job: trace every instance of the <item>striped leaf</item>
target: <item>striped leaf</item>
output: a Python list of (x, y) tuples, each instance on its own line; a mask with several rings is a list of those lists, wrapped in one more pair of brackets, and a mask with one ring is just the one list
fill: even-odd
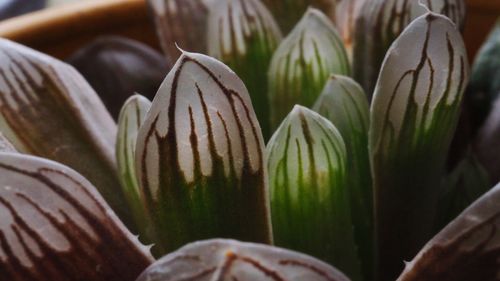
[(387, 51), (393, 42), (401, 33), (413, 20), (427, 12), (427, 9), (445, 15), (450, 18), (457, 24), (460, 29), (463, 29), (465, 21), (465, 0), (375, 0), (369, 1), (363, 6), (358, 18), (355, 35), (354, 50), (353, 73), (355, 80), (359, 82), (371, 98), (379, 73), (379, 71)]
[(14, 147), (6, 137), (0, 132), (0, 152), (16, 152), (15, 148)]
[(140, 127), (144, 121), (146, 115), (151, 106), (151, 102), (145, 97), (136, 94), (128, 99), (125, 103), (119, 115), (117, 140), (116, 149), (116, 156), (118, 168), (120, 173), (123, 190), (127, 200), (128, 206), (131, 210), (135, 223), (139, 228), (139, 233), (143, 236), (147, 236), (147, 230), (146, 217), (143, 204), (141, 200), (139, 182), (137, 178), (135, 166), (135, 154), (137, 137)]
[(171, 61), (175, 61), (181, 53), (176, 46), (190, 51), (206, 53), (207, 48), (206, 44), (207, 38), (207, 34), (206, 29), (208, 13), (208, 8), (214, 0), (147, 0), (148, 5), (152, 14), (160, 44), (165, 54)]
[(151, 266), (139, 277), (136, 281), (165, 281), (190, 280), (194, 281), (209, 280), (227, 281), (241, 280), (282, 281), (286, 280), (303, 281), (350, 281), (347, 277), (337, 270), (329, 265), (306, 255), (283, 249), (258, 244), (244, 243), (232, 240), (209, 240), (194, 243), (187, 245), (175, 252), (164, 257)]
[(419, 280), (434, 281), (467, 281), (471, 280), (492, 281), (500, 281), (500, 208), (498, 202), (500, 202), (500, 184), (482, 197), (467, 209), (428, 243), (412, 262), (408, 263), (404, 272), (398, 281), (415, 281)]
[(369, 0), (337, 0), (337, 3), (335, 11), (335, 23), (342, 38), (347, 52), (349, 56), (351, 63), (353, 59), (353, 46), (354, 42), (355, 32), (357, 28), (357, 20), (365, 3)]
[(277, 20), (282, 30), (286, 33), (290, 32), (292, 29), (309, 7), (313, 7), (321, 10), (328, 16), (333, 19), (335, 15), (335, 8), (337, 0), (262, 0), (268, 7), (271, 11)]
[(80, 175), (66, 166), (44, 159), (25, 155), (0, 152), (0, 272), (2, 280), (17, 281), (55, 281), (78, 280), (107, 281), (132, 281), (153, 261), (147, 249), (138, 242), (118, 219), (92, 185)]
[(313, 110), (330, 120), (338, 130), (346, 144), (348, 171), (349, 176), (347, 180), (349, 184), (351, 211), (358, 251), (363, 263), (363, 269), (367, 275), (367, 280), (373, 280), (371, 273), (373, 265), (373, 197), (369, 159), (368, 148), (369, 106), (365, 93), (359, 85), (349, 77), (337, 75), (332, 75), (328, 81), (321, 95), (314, 105)]
[(116, 125), (95, 92), (80, 75), (69, 65), (43, 54), (4, 39), (0, 39), (0, 129), (16, 148), (19, 152), (31, 154), (57, 161), (75, 169), (93, 183), (118, 215), (130, 225), (131, 220), (121, 188), (115, 162), (114, 151), (116, 132)]
[(269, 71), (269, 94), (271, 110), (271, 129), (276, 129), (296, 103), (307, 107), (312, 106), (320, 94), (331, 73), (337, 74), (350, 75), (350, 68), (345, 49), (338, 34), (330, 20), (318, 10), (310, 8), (302, 19), (288, 36), (282, 42), (273, 56)]
[(275, 241), (276, 245), (300, 251), (317, 257), (339, 268), (354, 280), (360, 280), (360, 269), (353, 237), (347, 179), (347, 154), (344, 142), (337, 130), (329, 121), (309, 109), (300, 106), (296, 106), (282, 124), (273, 136), (267, 147), (270, 184), (272, 218)]
[(208, 30), (208, 54), (213, 57), (222, 61), (235, 71), (248, 88), (258, 119), (266, 139), (270, 138), (269, 117), (269, 103), (267, 93), (267, 73), (272, 55), (282, 38), (281, 33), (275, 21), (265, 6), (258, 0), (219, 0), (210, 9)]
[(369, 141), (374, 184), (377, 246), (381, 271), (381, 280), (392, 280), (401, 271), (402, 261), (413, 257), (419, 249), (432, 236), (432, 222), (434, 218), (442, 173), (452, 137), (455, 130), (463, 94), (469, 75), (467, 57), (463, 41), (454, 24), (446, 17), (433, 13), (429, 13), (416, 19), (392, 45), (385, 59), (377, 85), (371, 109), (371, 123)]
[(226, 237), (244, 240), (269, 243), (271, 238), (267, 192), (267, 174), (264, 166), (263, 141), (259, 126), (248, 94), (243, 83), (227, 66), (208, 56), (184, 52), (161, 86), (143, 125), (139, 131), (136, 154), (137, 170), (149, 215), (153, 221), (157, 254), (169, 252), (186, 243), (201, 239), (220, 237)]

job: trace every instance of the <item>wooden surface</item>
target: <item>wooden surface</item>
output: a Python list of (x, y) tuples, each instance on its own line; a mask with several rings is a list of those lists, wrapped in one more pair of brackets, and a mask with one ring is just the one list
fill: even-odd
[[(151, 19), (148, 14), (147, 6), (144, 0), (91, 0), (80, 3), (45, 10), (5, 21), (0, 24), (0, 36), (8, 38), (60, 58), (65, 58), (80, 46), (89, 41), (101, 35), (123, 35), (141, 41), (158, 48), (158, 44)], [(469, 57), (472, 59), (486, 37), (495, 21), (500, 15), (500, 0), (466, 0), (468, 7), (468, 17), (465, 32), (465, 38), (469, 53)]]
[(158, 48), (158, 43), (152, 22), (149, 17), (145, 0), (92, 0), (48, 9), (11, 19), (0, 23), (0, 37), (4, 37), (15, 41), (59, 58), (65, 58), (83, 44), (101, 35), (123, 35), (146, 43)]

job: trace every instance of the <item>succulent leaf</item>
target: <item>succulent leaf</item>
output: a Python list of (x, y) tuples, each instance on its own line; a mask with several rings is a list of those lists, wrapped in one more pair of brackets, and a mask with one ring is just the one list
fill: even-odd
[(331, 21), (319, 10), (310, 8), (294, 29), (282, 42), (273, 56), (269, 71), (269, 96), (271, 109), (271, 129), (276, 129), (291, 110), (296, 103), (308, 107), (312, 106), (320, 94), (331, 73), (335, 74), (350, 75), (350, 68), (346, 53), (341, 40)]
[(235, 71), (248, 88), (264, 136), (267, 140), (271, 134), (269, 126), (269, 103), (267, 93), (267, 72), (272, 56), (282, 37), (280, 30), (267, 8), (258, 0), (220, 0), (213, 4), (210, 9), (208, 24), (208, 54), (213, 57), (222, 61)]
[(400, 271), (401, 261), (410, 259), (432, 235), (432, 222), (434, 218), (441, 178), (450, 144), (457, 123), (462, 97), (469, 75), (468, 62), (463, 40), (455, 25), (446, 17), (431, 12), (418, 18), (408, 26), (391, 47), (384, 61), (375, 92), (371, 110), (371, 121), (369, 144), (373, 175), (375, 198), (376, 229), (378, 260), (382, 268), (380, 280), (392, 280)]
[(116, 125), (94, 91), (74, 68), (53, 58), (5, 39), (0, 39), (0, 129), (19, 152), (31, 154), (57, 161), (75, 169), (93, 183), (111, 206), (130, 226), (131, 218), (125, 204), (124, 196), (121, 190), (115, 162), (114, 149), (116, 134)]
[(466, 94), (468, 101), (467, 107), (469, 107), (474, 129), (480, 129), (490, 112), (495, 101), (499, 97), (500, 89), (500, 19), (496, 24), (493, 30), (477, 55), (472, 68), (472, 72), (470, 82)]
[(0, 132), (0, 152), (16, 152), (15, 148), (14, 147), (6, 137)]
[(465, 0), (459, 0), (374, 0), (365, 2), (357, 20), (355, 35), (353, 63), (353, 75), (356, 81), (360, 83), (365, 90), (367, 94), (372, 95), (379, 73), (379, 71), (387, 51), (393, 42), (401, 33), (409, 23), (429, 10), (442, 14), (450, 18), (462, 31), (465, 21)]
[(67, 61), (76, 68), (96, 91), (110, 113), (116, 120), (123, 104), (134, 92), (138, 92), (150, 99), (154, 98), (158, 88), (172, 66), (168, 60), (163, 57), (160, 53), (143, 43), (126, 38), (117, 36), (106, 36), (101, 37), (82, 47), (70, 57)]
[(270, 182), (271, 206), (274, 237), (276, 245), (307, 253), (323, 260), (339, 268), (354, 280), (360, 280), (359, 275), (360, 269), (352, 229), (347, 178), (347, 154), (344, 142), (337, 130), (330, 122), (316, 113), (301, 106), (295, 106), (292, 111), (273, 136), (267, 147)]
[(128, 205), (131, 210), (133, 217), (141, 235), (147, 236), (147, 222), (145, 212), (145, 208), (141, 200), (141, 194), (139, 182), (136, 174), (135, 153), (137, 137), (140, 127), (143, 123), (147, 113), (151, 106), (151, 102), (146, 98), (140, 95), (134, 95), (126, 101), (121, 111), (119, 118), (117, 139), (116, 152), (117, 163), (120, 174), (123, 191), (126, 197)]
[(282, 30), (286, 33), (290, 32), (294, 26), (300, 19), (305, 12), (307, 11), (308, 7), (313, 7), (321, 10), (333, 20), (335, 13), (336, 0), (263, 0), (275, 17), (279, 24)]
[(353, 46), (354, 42), (355, 32), (357, 28), (357, 20), (365, 3), (369, 0), (337, 0), (335, 11), (335, 22), (342, 39), (343, 39), (344, 45), (349, 56), (351, 63), (353, 59)]
[(42, 280), (61, 281), (70, 280), (115, 281), (122, 280), (133, 281), (153, 261), (147, 249), (139, 243), (118, 219), (92, 185), (80, 175), (66, 166), (44, 159), (21, 154), (0, 152), (0, 269), (2, 280), (17, 281)]
[(478, 135), (474, 145), (479, 160), (488, 173), (491, 182), (495, 183), (500, 182), (500, 98), (497, 99), (489, 116), (485, 122)]
[(355, 81), (348, 77), (333, 74), (329, 79), (321, 95), (316, 102), (313, 109), (321, 115), (327, 118), (337, 128), (345, 143), (347, 152), (347, 175), (353, 175), (347, 178), (349, 185), (351, 212), (356, 242), (367, 280), (373, 280), (371, 273), (373, 265), (373, 196), (368, 148), (369, 106), (365, 93)]
[(173, 250), (186, 243), (201, 239), (220, 237), (227, 237), (250, 241), (269, 243), (271, 239), (271, 231), (269, 217), (267, 173), (264, 167), (263, 141), (259, 126), (249, 96), (243, 83), (227, 66), (212, 58), (204, 55), (184, 52), (160, 88), (138, 136), (136, 154), (136, 167), (148, 213), (152, 219), (158, 253), (165, 253)]
[(207, 34), (206, 30), (208, 13), (208, 8), (215, 0), (147, 0), (151, 12), (153, 17), (157, 33), (163, 51), (170, 60), (175, 61), (181, 53), (177, 46), (188, 51), (206, 53), (207, 48), (206, 44), (207, 40)]
[(443, 185), (439, 199), (437, 223), (436, 229), (440, 230), (455, 218), (464, 210), (489, 190), (491, 186), (489, 180), (488, 175), (482, 166), (473, 154), (469, 153), (445, 179)]
[(168, 255), (159, 260), (151, 266), (139, 277), (136, 281), (160, 281), (191, 280), (195, 281), (208, 280), (228, 281), (233, 280), (247, 281), (251, 280), (274, 281), (286, 280), (303, 281), (350, 281), (347, 277), (331, 266), (314, 258), (288, 250), (264, 245), (249, 243), (244, 243), (232, 240), (207, 240), (193, 243), (185, 246), (175, 252)]
[(500, 210), (498, 202), (500, 202), (500, 184), (478, 200), (467, 209), (427, 244), (412, 262), (408, 263), (404, 272), (397, 281), (412, 281), (416, 280), (437, 281), (467, 281), (471, 280), (494, 281), (500, 280)]

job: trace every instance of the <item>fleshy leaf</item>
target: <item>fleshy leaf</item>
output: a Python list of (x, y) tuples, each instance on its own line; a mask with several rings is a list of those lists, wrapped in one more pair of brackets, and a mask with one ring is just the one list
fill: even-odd
[(321, 10), (333, 20), (335, 13), (336, 0), (332, 1), (333, 0), (262, 0), (266, 4), (273, 14), (278, 22), (282, 30), (286, 33), (288, 33), (300, 19), (309, 7), (313, 7)]
[(337, 0), (335, 11), (335, 22), (339, 32), (342, 38), (347, 52), (352, 63), (353, 48), (355, 33), (357, 24), (357, 20), (365, 3), (369, 0)]
[(165, 54), (170, 60), (175, 61), (181, 53), (177, 46), (188, 51), (206, 53), (207, 48), (206, 44), (207, 40), (207, 34), (206, 30), (208, 13), (208, 7), (216, 0), (147, 0), (150, 10), (152, 14), (161, 46)]
[(116, 134), (116, 125), (95, 92), (74, 68), (53, 58), (28, 48), (4, 39), (0, 39), (0, 129), (16, 148), (19, 152), (31, 154), (50, 159), (72, 167), (92, 182), (123, 221), (130, 222), (130, 214), (126, 207), (115, 164), (114, 149)]
[(367, 94), (371, 95), (375, 86), (381, 65), (388, 50), (394, 40), (398, 37), (408, 24), (421, 15), (425, 14), (429, 10), (445, 15), (450, 18), (457, 24), (459, 29), (463, 29), (465, 21), (465, 9), (466, 5), (464, 0), (427, 0), (423, 1), (419, 0), (374, 0), (365, 2), (357, 20), (355, 35), (353, 63), (353, 74), (356, 81), (360, 83), (365, 90)]
[(348, 77), (333, 74), (328, 81), (321, 95), (316, 102), (313, 108), (316, 112), (330, 120), (339, 131), (346, 145), (348, 166), (347, 170), (349, 187), (352, 221), (360, 258), (362, 259), (363, 267), (367, 280), (373, 280), (371, 273), (373, 265), (373, 196), (368, 148), (369, 106), (365, 93), (355, 81)]
[(473, 204), (428, 243), (412, 262), (408, 263), (404, 272), (398, 281), (468, 281), (472, 280), (491, 281), (500, 281), (500, 210), (499, 206), (500, 198), (500, 184)]
[(490, 182), (496, 183), (500, 181), (500, 98), (497, 98), (492, 110), (484, 125), (479, 132), (475, 145), (475, 149), (477, 153), (479, 161), (483, 164), (488, 173), (490, 178)]
[(273, 136), (267, 147), (270, 182), (271, 206), (274, 237), (276, 245), (307, 253), (323, 260), (339, 268), (354, 280), (360, 280), (360, 267), (355, 246), (350, 213), (349, 194), (347, 179), (347, 154), (344, 142), (336, 128), (326, 119), (314, 112), (301, 106), (295, 106), (292, 111)]
[(146, 98), (140, 95), (134, 95), (126, 101), (120, 113), (118, 131), (117, 137), (116, 154), (118, 168), (120, 173), (120, 177), (129, 208), (130, 208), (136, 224), (139, 229), (139, 234), (147, 236), (147, 222), (145, 212), (145, 208), (141, 200), (141, 194), (139, 182), (136, 174), (135, 163), (135, 153), (137, 136), (141, 125), (143, 124), (145, 117), (151, 106), (151, 102)]
[(269, 96), (271, 109), (271, 129), (276, 129), (291, 110), (296, 103), (308, 107), (312, 106), (320, 94), (331, 73), (335, 74), (350, 75), (350, 68), (346, 53), (341, 40), (331, 21), (319, 10), (310, 8), (301, 20), (288, 36), (282, 42), (273, 56), (269, 72)]
[(375, 196), (375, 215), (378, 259), (381, 269), (381, 280), (393, 280), (402, 269), (402, 261), (413, 257), (423, 244), (431, 237), (441, 178), (450, 144), (457, 122), (464, 90), (469, 76), (469, 69), (463, 40), (455, 25), (446, 17), (431, 12), (413, 21), (390, 48), (383, 64), (375, 92), (371, 110), (371, 123), (369, 141)]
[(118, 219), (92, 185), (80, 175), (66, 166), (44, 159), (26, 155), (0, 152), (0, 271), (2, 280), (16, 281), (43, 280), (57, 281), (76, 280), (108, 281), (117, 280), (132, 281), (153, 261), (147, 249), (138, 242)]
[(473, 154), (469, 153), (445, 179), (443, 185), (440, 196), (438, 207), (438, 213), (436, 230), (440, 230), (450, 222), (458, 215), (475, 201), (489, 190), (491, 186), (486, 172)]
[(82, 47), (70, 57), (67, 61), (78, 70), (95, 90), (109, 111), (116, 120), (125, 101), (137, 91), (148, 98), (152, 99), (164, 78), (172, 66), (170, 62), (160, 53), (143, 43), (127, 38), (115, 36), (100, 37)]
[(219, 0), (210, 8), (208, 31), (208, 54), (213, 57), (222, 61), (235, 71), (248, 88), (259, 122), (262, 128), (264, 137), (268, 139), (271, 133), (269, 126), (269, 103), (267, 93), (267, 70), (274, 52), (282, 38), (280, 30), (267, 8), (258, 0)]
[(6, 137), (0, 132), (0, 152), (16, 152), (15, 148), (14, 147)]
[(264, 245), (249, 243), (244, 243), (232, 240), (207, 240), (193, 243), (185, 246), (175, 252), (164, 257), (152, 265), (139, 277), (136, 281), (163, 281), (186, 280), (198, 281), (205, 280), (232, 281), (236, 280), (245, 281), (259, 280), (264, 281), (282, 281), (286, 280), (303, 281), (350, 281), (347, 277), (331, 266), (309, 256), (288, 250)]
[(473, 129), (480, 129), (492, 108), (492, 105), (499, 95), (500, 91), (500, 20), (499, 20), (475, 59), (472, 70), (471, 79), (466, 94), (468, 101), (467, 106), (469, 107), (472, 120), (472, 125)]
[(161, 86), (143, 125), (139, 131), (136, 154), (136, 167), (148, 213), (153, 222), (157, 253), (165, 253), (173, 250), (186, 243), (201, 239), (225, 237), (249, 241), (269, 243), (272, 239), (269, 217), (267, 173), (264, 167), (263, 141), (259, 126), (248, 94), (243, 83), (227, 66), (212, 58), (204, 55), (184, 52)]

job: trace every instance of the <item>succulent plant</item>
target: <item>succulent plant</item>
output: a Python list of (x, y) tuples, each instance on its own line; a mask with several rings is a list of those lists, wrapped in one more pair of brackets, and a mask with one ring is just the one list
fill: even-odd
[[(259, 0), (149, 0), (166, 58), (156, 56), (151, 65), (168, 64), (168, 58), (177, 59), (152, 101), (127, 88), (122, 96), (109, 99), (110, 106), (121, 109), (117, 126), (96, 93), (79, 73), (66, 63), (4, 39), (0, 39), (0, 277), (13, 281), (84, 280), (88, 281), (247, 280), (409, 281), (416, 280), (500, 281), (500, 204), (499, 163), (500, 100), (490, 99), (491, 109), (477, 133), (464, 139), (464, 149), (451, 162), (449, 150), (462, 107), (470, 73), (463, 40), (455, 22), (461, 25), (464, 17), (461, 0), (411, 1), (402, 0), (346, 1), (309, 1), (324, 11), (302, 6), (310, 2), (266, 1), (275, 15), (288, 12), (290, 17), (273, 17)], [(287, 25), (301, 11), (306, 13), (283, 41), (275, 21)], [(364, 72), (371, 79), (358, 81), (351, 78), (351, 61)], [(266, 114), (273, 116), (267, 133), (275, 132), (266, 147), (261, 129), (269, 120)], [(216, 56), (183, 51), (183, 47)], [(338, 25), (339, 34), (325, 12)], [(469, 114), (460, 117), (471, 124)], [(375, 82), (373, 92), (365, 86)]]
[(150, 99), (154, 98), (157, 90), (166, 74), (170, 71), (171, 65), (169, 61), (163, 58), (161, 54), (144, 44), (127, 38), (116, 36), (108, 36), (98, 38), (84, 46), (77, 51), (66, 60), (80, 72), (98, 94), (110, 113), (115, 119), (118, 117), (122, 104), (135, 92), (139, 93)]

